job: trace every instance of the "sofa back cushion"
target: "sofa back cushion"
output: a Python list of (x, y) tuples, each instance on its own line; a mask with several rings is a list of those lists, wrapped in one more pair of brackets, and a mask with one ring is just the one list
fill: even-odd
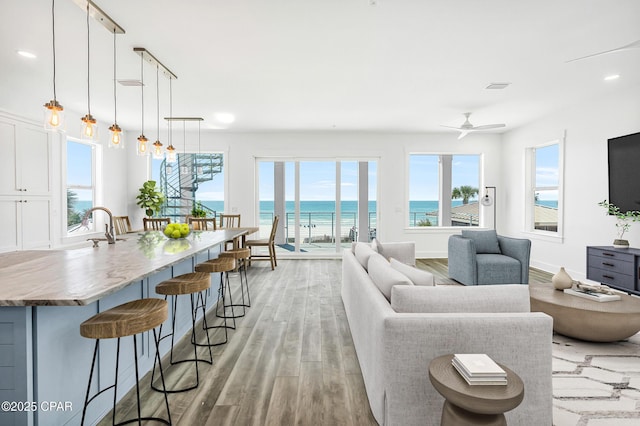
[(356, 243), (354, 251), (355, 256), (358, 261), (365, 270), (369, 269), (368, 268), (368, 264), (370, 256), (376, 253), (369, 244), (363, 243)]
[(391, 306), (397, 313), (501, 313), (530, 312), (529, 286), (517, 285), (484, 285), (482, 286), (444, 286), (428, 287), (418, 286), (404, 287), (400, 286), (394, 287), (391, 293)]
[(402, 273), (392, 268), (389, 262), (380, 254), (375, 253), (369, 257), (368, 272), (370, 277), (373, 282), (387, 299), (390, 300), (392, 288), (397, 285), (412, 286), (412, 282)]
[(434, 286), (435, 282), (433, 274), (428, 272), (406, 264), (399, 261), (391, 257), (390, 262), (390, 266), (394, 269), (400, 272), (408, 278), (414, 285), (425, 286)]
[(476, 253), (481, 254), (501, 254), (501, 252), (496, 231), (492, 230), (480, 231), (462, 230), (461, 235), (466, 238), (472, 239), (475, 243)]

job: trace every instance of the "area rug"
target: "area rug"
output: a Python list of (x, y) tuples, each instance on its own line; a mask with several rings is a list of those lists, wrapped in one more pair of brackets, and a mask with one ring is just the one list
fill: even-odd
[(624, 341), (613, 343), (589, 343), (556, 334), (553, 337), (553, 422), (555, 426), (640, 426), (640, 333)]

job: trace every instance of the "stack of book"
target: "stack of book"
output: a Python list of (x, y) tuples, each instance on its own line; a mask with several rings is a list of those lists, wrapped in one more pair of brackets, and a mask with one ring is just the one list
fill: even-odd
[(507, 385), (507, 373), (486, 354), (455, 354), (452, 360), (452, 364), (469, 385)]

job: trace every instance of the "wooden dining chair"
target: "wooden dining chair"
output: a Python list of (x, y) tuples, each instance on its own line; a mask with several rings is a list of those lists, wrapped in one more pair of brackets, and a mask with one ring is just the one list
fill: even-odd
[(144, 231), (154, 230), (158, 230), (162, 231), (167, 225), (171, 223), (171, 218), (148, 218), (144, 217), (143, 220), (143, 225)]
[(279, 216), (277, 214), (274, 218), (269, 238), (267, 239), (247, 240), (244, 245), (251, 250), (254, 247), (268, 247), (268, 254), (254, 254), (252, 253), (249, 259), (249, 266), (251, 265), (251, 261), (257, 261), (262, 260), (271, 262), (271, 269), (274, 270), (277, 265), (277, 262), (275, 248), (275, 237), (278, 224), (279, 220)]
[(132, 232), (132, 229), (129, 217), (127, 216), (114, 216), (113, 218), (116, 235), (120, 235)]
[(226, 214), (222, 213), (224, 214), (220, 214), (220, 218), (219, 229), (232, 228), (239, 228), (240, 224), (241, 214)]
[(214, 218), (188, 217), (188, 223), (192, 230), (211, 231), (215, 231), (217, 228), (216, 223), (216, 219)]

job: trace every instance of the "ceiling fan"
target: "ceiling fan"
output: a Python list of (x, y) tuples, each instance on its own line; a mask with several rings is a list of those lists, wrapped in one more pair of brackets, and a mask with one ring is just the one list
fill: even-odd
[(468, 112), (464, 114), (465, 118), (465, 122), (461, 126), (457, 127), (448, 126), (442, 125), (444, 127), (455, 129), (461, 132), (458, 139), (461, 139), (467, 135), (468, 133), (476, 131), (493, 129), (505, 127), (505, 123), (495, 124), (490, 124), (486, 125), (476, 126), (470, 123), (469, 118), (472, 113)]
[(596, 53), (566, 61), (566, 63), (572, 62), (593, 57), (611, 53), (628, 50), (638, 48), (640, 48), (640, 39), (633, 42), (623, 46), (617, 48)]

